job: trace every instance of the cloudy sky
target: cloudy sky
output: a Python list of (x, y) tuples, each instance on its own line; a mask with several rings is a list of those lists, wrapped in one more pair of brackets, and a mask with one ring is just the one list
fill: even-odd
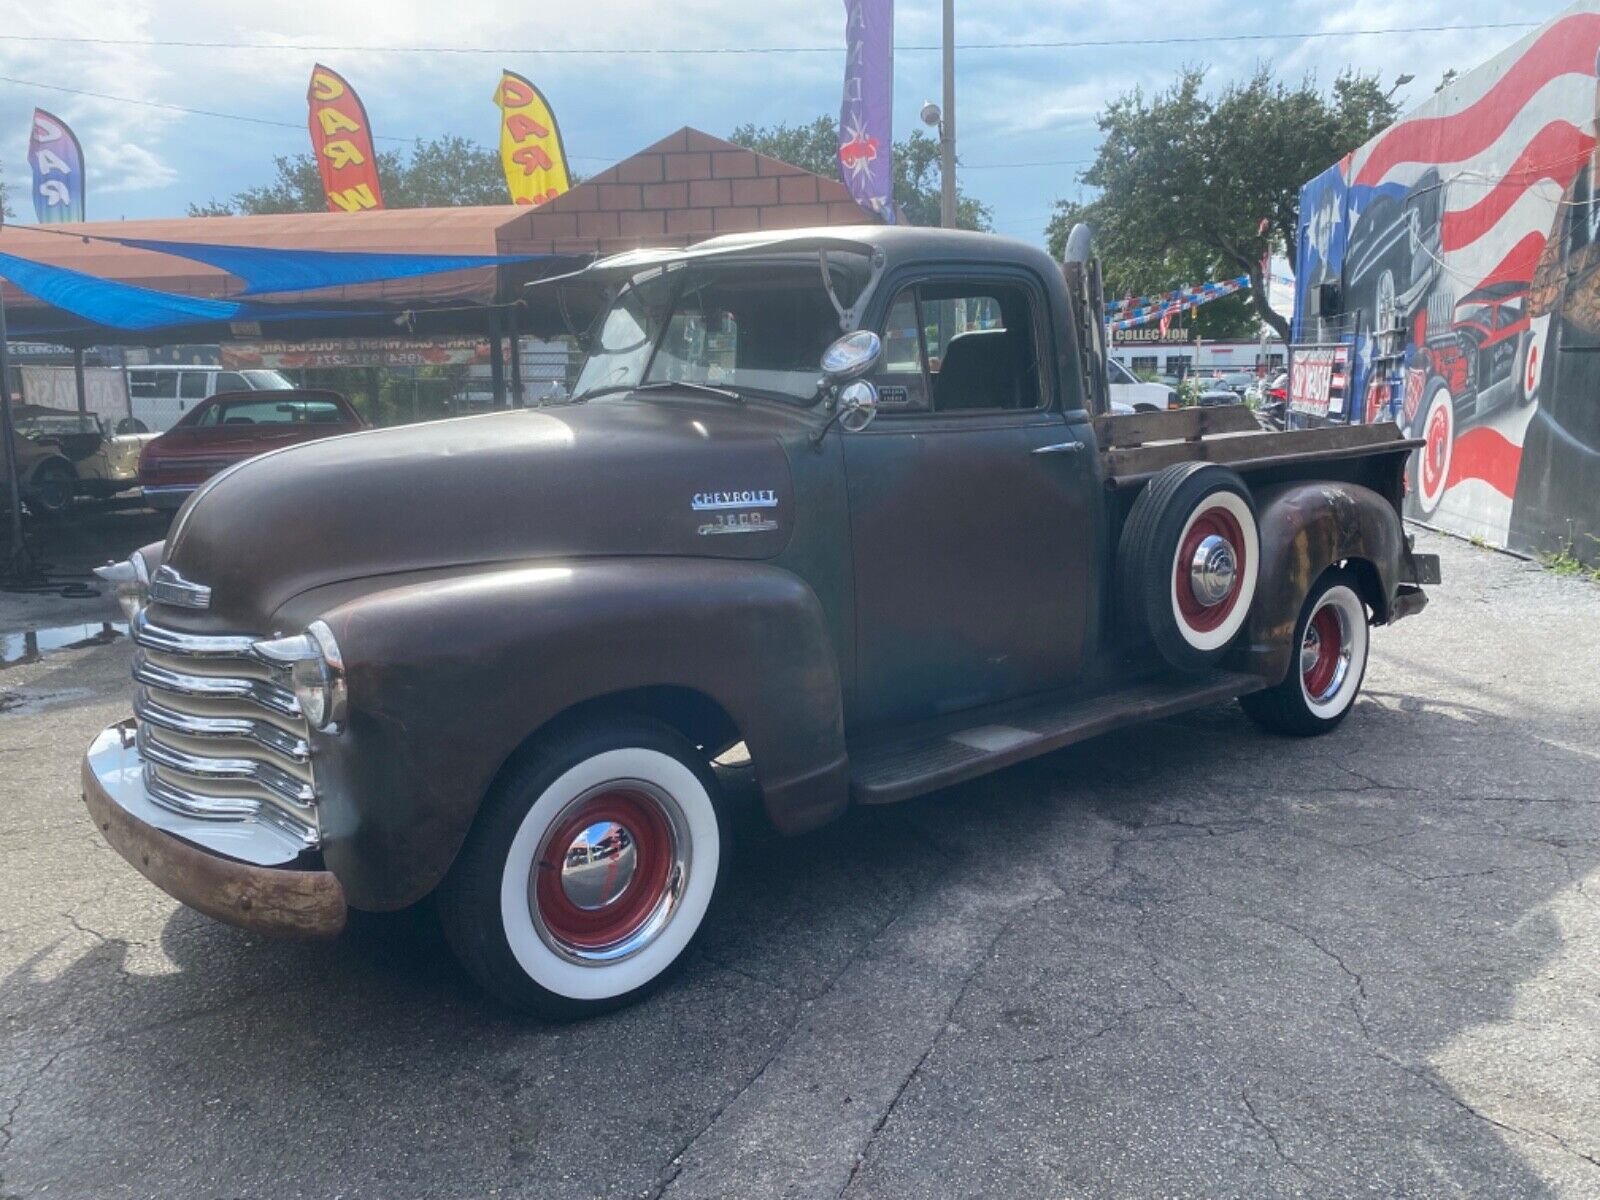
[[(461, 134), (492, 144), (497, 122), (491, 98), (501, 66), (515, 69), (539, 83), (556, 109), (576, 169), (589, 174), (686, 123), (722, 136), (739, 123), (803, 122), (839, 106), (843, 10), (840, 0), (585, 0), (581, 3), (510, 5), (501, 0), (277, 1), (268, 5), (221, 0), (16, 0), (0, 31), (0, 166), (20, 219), (32, 219), (25, 156), (30, 113), (36, 104), (64, 117), (80, 135), (89, 164), (90, 219), (182, 215), (188, 205), (269, 179), (273, 155), (305, 150), (306, 79), (318, 58), (343, 73), (360, 92), (380, 140)], [(1343, 65), (1418, 78), (1400, 96), (1420, 103), (1446, 68), (1468, 69), (1519, 37), (1520, 29), (1484, 29), (1443, 33), (1056, 49), (967, 49), (958, 54), (959, 143), (963, 186), (993, 207), (998, 231), (1037, 240), (1056, 197), (1079, 195), (1076, 176), (1098, 143), (1093, 117), (1110, 98), (1134, 86), (1159, 87), (1184, 63), (1208, 63), (1218, 83), (1238, 77), (1266, 58), (1288, 73), (1332, 78)], [(1342, 4), (1199, 0), (1180, 5), (1122, 0), (957, 0), (957, 44), (1300, 33), (1546, 19), (1564, 6), (1541, 3), (1523, 9), (1481, 0), (1347, 0)], [(902, 0), (897, 4), (896, 133), (911, 129), (922, 101), (939, 94), (939, 54), (921, 49), (939, 40), (939, 0)], [(613, 52), (735, 46), (840, 48), (818, 53), (687, 55)], [(184, 42), (248, 43), (240, 48), (185, 47)], [(444, 53), (446, 47), (492, 48), (491, 53)], [(138, 105), (55, 89), (146, 101)], [(430, 47), (425, 54), (375, 48)]]

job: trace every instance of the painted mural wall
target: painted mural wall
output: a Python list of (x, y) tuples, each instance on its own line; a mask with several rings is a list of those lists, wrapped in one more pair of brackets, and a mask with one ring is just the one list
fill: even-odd
[[(1347, 339), (1353, 348), (1353, 420), (1392, 420), (1427, 444), (1413, 456), (1408, 483), (1408, 515), (1524, 552), (1548, 551), (1569, 545), (1587, 561), (1600, 561), (1600, 158), (1596, 143), (1600, 0), (1585, 0), (1456, 82), (1303, 188), (1297, 266), (1296, 342)], [(1318, 319), (1318, 283), (1341, 286), (1341, 317)]]

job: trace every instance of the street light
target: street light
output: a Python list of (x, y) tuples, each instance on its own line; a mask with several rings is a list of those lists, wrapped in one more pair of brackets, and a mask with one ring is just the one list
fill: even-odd
[(1392, 86), (1385, 95), (1386, 99), (1391, 98), (1398, 89), (1414, 81), (1415, 75), (1408, 73), (1404, 73), (1396, 77)]

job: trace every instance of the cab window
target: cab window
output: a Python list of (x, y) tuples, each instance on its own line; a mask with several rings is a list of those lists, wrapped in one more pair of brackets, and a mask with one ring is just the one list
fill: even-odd
[(210, 394), (208, 390), (209, 373), (201, 371), (184, 371), (181, 376), (179, 397), (183, 399), (204, 399)]
[(1035, 334), (1034, 303), (1030, 290), (1015, 282), (929, 281), (903, 289), (892, 304), (884, 329), (885, 355), (877, 376), (882, 409), (909, 408), (941, 412), (1021, 411), (1041, 408), (1044, 399)]

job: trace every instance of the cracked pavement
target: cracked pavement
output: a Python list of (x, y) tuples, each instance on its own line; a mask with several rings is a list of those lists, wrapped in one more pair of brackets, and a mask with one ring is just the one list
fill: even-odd
[[(1600, 1182), (1600, 588), (1422, 532), (1423, 548), (1443, 554), (1445, 579), (1425, 614), (1378, 634), (1364, 699), (1340, 732), (1310, 743), (1266, 737), (1229, 704), (1109, 737), (916, 802), (865, 811), (804, 839), (747, 838), (722, 907), (685, 972), (646, 1005), (583, 1025), (531, 1025), (494, 1008), (458, 972), (425, 912), (362, 921), (332, 946), (267, 943), (179, 908), (103, 846), (77, 798), (77, 761), (92, 734), (128, 709), (127, 643), (63, 651), (0, 675), (0, 1197), (865, 1197), (1596, 1196)], [(0, 630), (102, 616), (110, 603), (0, 596)]]

